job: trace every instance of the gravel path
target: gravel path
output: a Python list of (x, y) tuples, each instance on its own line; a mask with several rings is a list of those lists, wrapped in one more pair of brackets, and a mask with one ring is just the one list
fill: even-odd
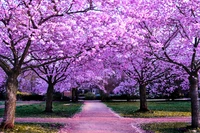
[[(74, 117), (70, 118), (20, 118), (16, 118), (16, 122), (23, 122), (28, 123), (26, 122), (43, 123), (65, 123), (66, 125), (65, 127), (61, 129), (59, 133), (145, 133), (145, 131), (141, 129), (140, 130), (140, 125), (144, 123), (153, 123), (158, 122), (156, 123), (163, 122), (190, 122), (192, 118), (188, 117), (179, 117), (159, 118), (124, 118), (115, 113), (109, 108), (104, 104), (98, 101), (85, 101), (81, 112), (75, 115)], [(0, 121), (2, 121), (2, 118), (0, 118)]]

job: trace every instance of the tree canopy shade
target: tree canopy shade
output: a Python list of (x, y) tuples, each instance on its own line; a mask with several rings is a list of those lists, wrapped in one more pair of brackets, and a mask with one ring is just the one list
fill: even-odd
[[(190, 88), (192, 108), (192, 127), (198, 127), (198, 92), (200, 61), (199, 47), (200, 39), (200, 0), (164, 0), (160, 1), (156, 0), (99, 0), (35, 0), (16, 0), (12, 1), (6, 0), (0, 0), (0, 67), (6, 77), (6, 91), (5, 114), (1, 125), (5, 128), (12, 128), (14, 124), (16, 100), (16, 93), (18, 89), (18, 78), (20, 74), (31, 69), (35, 71), (41, 79), (45, 81), (51, 77), (56, 76), (55, 80), (62, 79), (65, 85), (67, 81), (71, 86), (76, 86), (86, 81), (95, 83), (103, 90), (108, 92), (120, 85), (126, 85), (127, 81), (131, 81), (131, 85), (136, 85), (138, 82), (145, 95), (145, 86), (151, 82), (151, 86), (159, 86), (157, 85), (165, 86), (161, 80), (165, 78), (177, 80), (179, 76), (186, 81), (189, 76), (188, 82), (183, 82), (182, 87)], [(69, 78), (65, 80), (66, 71), (61, 68), (64, 64), (67, 68)], [(68, 67), (68, 60), (73, 60)], [(54, 70), (62, 70), (54, 72), (52, 68), (57, 68)], [(140, 101), (145, 101), (145, 96)], [(65, 63), (60, 63), (56, 64), (55, 62), (61, 62)]]

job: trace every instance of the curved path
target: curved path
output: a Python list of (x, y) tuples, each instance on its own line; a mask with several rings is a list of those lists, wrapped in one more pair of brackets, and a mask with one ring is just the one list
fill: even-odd
[[(75, 115), (74, 117), (70, 118), (20, 118), (16, 118), (16, 122), (24, 122), (45, 123), (65, 123), (66, 125), (65, 127), (61, 129), (59, 133), (144, 133), (146, 132), (141, 129), (140, 128), (140, 124), (146, 123), (159, 122), (190, 122), (192, 118), (188, 117), (179, 117), (159, 118), (124, 118), (115, 113), (109, 108), (104, 104), (98, 101), (85, 101), (81, 112)], [(0, 118), (1, 122), (2, 118)]]

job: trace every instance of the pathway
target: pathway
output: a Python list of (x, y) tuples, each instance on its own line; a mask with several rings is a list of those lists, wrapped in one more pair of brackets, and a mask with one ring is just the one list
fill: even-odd
[(127, 120), (119, 116), (115, 113), (110, 110), (106, 105), (100, 102), (96, 101), (87, 101), (85, 102), (81, 112), (75, 115), (72, 119), (65, 127), (66, 128), (61, 129), (60, 133), (138, 133), (141, 131), (136, 127), (132, 128), (131, 120)]

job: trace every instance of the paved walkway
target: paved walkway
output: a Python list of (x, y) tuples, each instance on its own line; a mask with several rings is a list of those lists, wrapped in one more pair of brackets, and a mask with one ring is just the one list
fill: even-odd
[(104, 104), (100, 102), (96, 101), (86, 101), (83, 106), (82, 111), (73, 117), (73, 120), (68, 123), (65, 128), (61, 129), (60, 133), (137, 133), (137, 129), (134, 130), (131, 125), (130, 120), (127, 121), (126, 119), (122, 118), (113, 112)]
[[(104, 104), (98, 101), (85, 101), (81, 112), (75, 115), (74, 117), (70, 118), (16, 118), (16, 122), (24, 122), (45, 123), (65, 123), (66, 125), (65, 127), (61, 129), (59, 133), (144, 133), (146, 132), (141, 129), (140, 128), (140, 124), (144, 123), (161, 122), (188, 122), (192, 121), (190, 117), (179, 117), (159, 118), (125, 118), (121, 117), (117, 114), (112, 111)], [(2, 121), (2, 118), (0, 118), (0, 121)]]
[(82, 111), (74, 116), (63, 129), (60, 130), (60, 133), (145, 133), (145, 131), (140, 128), (140, 125), (144, 123), (161, 122), (190, 122), (192, 118), (188, 117), (180, 117), (160, 118), (124, 118), (115, 113), (111, 110), (104, 104), (100, 102), (96, 101), (86, 101), (83, 106)]

